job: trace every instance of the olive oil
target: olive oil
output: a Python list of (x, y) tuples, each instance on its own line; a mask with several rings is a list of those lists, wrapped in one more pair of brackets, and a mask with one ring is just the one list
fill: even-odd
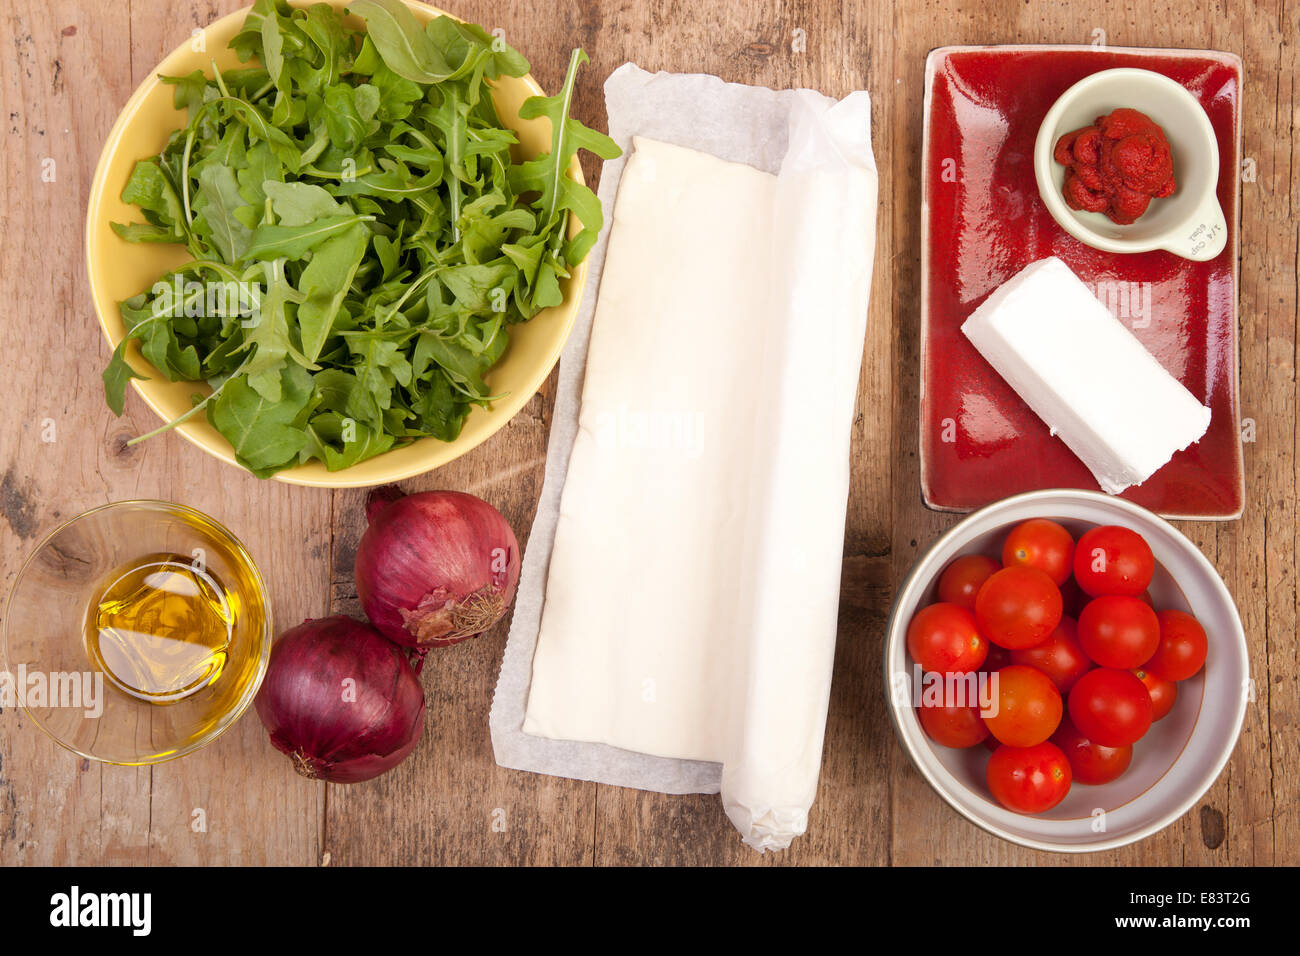
[(203, 561), (201, 550), (196, 558), (168, 553), (150, 553), (128, 563), (106, 576), (108, 583), (88, 609), (86, 635), (88, 655), (110, 685), (130, 697), (153, 704), (169, 704), (189, 697), (216, 683), (228, 665), (236, 621), (241, 612), (240, 595), (229, 589)]

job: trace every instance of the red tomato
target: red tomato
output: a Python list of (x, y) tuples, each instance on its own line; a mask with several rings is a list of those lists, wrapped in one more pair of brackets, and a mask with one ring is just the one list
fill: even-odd
[(990, 735), (975, 706), (957, 706), (923, 706), (918, 708), (918, 718), (924, 730), (931, 739), (944, 746), (955, 748), (967, 748), (979, 743)]
[(909, 654), (924, 671), (943, 674), (964, 673), (978, 669), (982, 665), (987, 654), (988, 643), (978, 630), (974, 616), (969, 610), (953, 604), (941, 603), (924, 607), (914, 615), (908, 627), (906, 641)]
[(1026, 814), (1041, 813), (1054, 807), (1062, 801), (1068, 792), (1072, 781), (1071, 765), (1063, 752), (1055, 744), (1044, 742), (1028, 748), (1001, 746), (990, 756), (986, 771), (986, 778), (990, 791), (997, 801), (1010, 810)]
[(991, 733), (1002, 743), (1017, 747), (1031, 747), (1048, 739), (1058, 726), (1063, 712), (1062, 698), (1055, 685), (1044, 673), (1032, 667), (1012, 664), (990, 675), (991, 704), (988, 710), (980, 712)]
[(1076, 622), (1068, 616), (1062, 616), (1060, 624), (1046, 640), (1029, 648), (1012, 650), (1009, 655), (1012, 663), (1034, 667), (1049, 677), (1063, 695), (1067, 693), (1078, 679), (1094, 666), (1078, 640)]
[(1138, 668), (1131, 671), (1143, 684), (1146, 688), (1152, 704), (1152, 722), (1159, 721), (1171, 711), (1176, 701), (1178, 691), (1177, 684), (1156, 675), (1147, 669)]
[(1078, 541), (1073, 559), (1074, 575), (1082, 590), (1091, 596), (1114, 595), (1137, 596), (1150, 585), (1154, 570), (1154, 559), (1150, 547), (1140, 535), (1130, 529), (1119, 526), (1104, 526), (1090, 529)]
[[(987, 681), (991, 674), (1011, 664), (1009, 651), (995, 644), (989, 643), (989, 652), (981, 671), (981, 680)], [(995, 750), (1003, 744), (990, 734), (984, 739), (984, 744), (990, 751)]]
[(1069, 762), (1074, 780), (1082, 784), (1098, 785), (1110, 782), (1121, 776), (1131, 763), (1133, 751), (1131, 744), (1115, 748), (1102, 746), (1094, 743), (1079, 731), (1066, 716), (1050, 741), (1060, 748)]
[(945, 568), (938, 581), (938, 595), (940, 601), (959, 605), (970, 610), (974, 609), (976, 596), (983, 583), (999, 569), (999, 564), (994, 558), (984, 555), (975, 554), (958, 557)]
[(1061, 587), (1064, 614), (1071, 616), (1077, 620), (1078, 615), (1089, 599), (1082, 591), (1074, 578), (1070, 577)]
[(1160, 638), (1153, 656), (1144, 663), (1147, 670), (1167, 680), (1180, 681), (1195, 675), (1204, 665), (1208, 650), (1208, 642), (1206, 632), (1193, 615), (1177, 610), (1166, 610), (1156, 614), (1160, 630)]
[(1013, 663), (1010, 652), (1006, 649), (990, 642), (988, 654), (981, 670), (991, 673)]
[(1131, 669), (1144, 665), (1155, 652), (1160, 639), (1160, 627), (1155, 612), (1137, 596), (1106, 595), (1094, 599), (1086, 605), (1080, 616), (1078, 624), (1078, 636), (1084, 652), (1100, 666), (1121, 669)]
[(1069, 694), (1068, 703), (1069, 716), (1077, 729), (1091, 741), (1106, 747), (1121, 747), (1134, 743), (1146, 733), (1152, 721), (1152, 703), (1146, 688), (1140, 680), (1128, 671), (1108, 668), (1095, 668), (1081, 677)]
[(989, 578), (980, 589), (976, 601), (975, 614), (981, 633), (994, 643), (1009, 649), (1030, 647), (1046, 639), (1059, 624), (1062, 613), (1062, 603), (1060, 591), (1048, 575), (1039, 569), (1025, 566), (1015, 566), (1000, 570)]
[(1062, 525), (1048, 519), (1036, 518), (1021, 523), (1011, 531), (1003, 545), (1002, 560), (1004, 567), (1029, 566), (1044, 571), (1058, 587), (1070, 578), (1075, 544), (1071, 535)]

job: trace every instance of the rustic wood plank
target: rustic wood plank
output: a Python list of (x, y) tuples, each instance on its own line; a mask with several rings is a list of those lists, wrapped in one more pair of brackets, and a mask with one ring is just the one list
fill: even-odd
[[(163, 56), (186, 37), (202, 11), (187, 3), (141, 4), (128, 16), (104, 16), (97, 5), (21, 3), (3, 21), (18, 56), (3, 58), (0, 75), (8, 117), (0, 167), (11, 186), (4, 209), (0, 278), (7, 302), (24, 304), (0, 325), (0, 347), (13, 361), (6, 389), (3, 489), (0, 506), (7, 523), (0, 555), (7, 592), (22, 557), (48, 527), (93, 505), (136, 496), (179, 500), (215, 516), (246, 542), (266, 575), (277, 620), (298, 619), (325, 609), (328, 553), (315, 545), (330, 536), (329, 494), (257, 480), (210, 458), (174, 434), (128, 449), (124, 440), (155, 426), (157, 417), (130, 391), (125, 418), (116, 421), (104, 408), (99, 372), (109, 356), (91, 304), (81, 252), (81, 234), (91, 176), (107, 131), (132, 89)], [(210, 748), (179, 761), (150, 768), (121, 768), (85, 762), (56, 747), (18, 714), (0, 722), (0, 750), (5, 756), (0, 791), (0, 860), (17, 863), (312, 863), (318, 858), (321, 788), (297, 780), (269, 746), (257, 718), (243, 720)], [(41, 183), (41, 159), (55, 159), (56, 182)], [(40, 440), (45, 420), (53, 421), (56, 441)]]
[[(896, 60), (903, 81), (895, 97), (894, 189), (911, 200), (898, 202), (894, 225), (898, 248), (919, 250), (918, 197), (910, 171), (920, 150), (920, 120), (924, 55), (934, 46), (963, 43), (1091, 43), (1102, 37), (1111, 45), (1226, 49), (1247, 56), (1246, 108), (1243, 119), (1246, 141), (1279, 142), (1289, 164), (1291, 131), (1257, 128), (1275, 94), (1261, 96), (1249, 78), (1289, 75), (1290, 66), (1279, 65), (1277, 41), (1255, 42), (1280, 32), (1276, 11), (1258, 8), (1229, 20), (1224, 6), (1192, 12), (1177, 1), (1116, 8), (1098, 2), (1047, 7), (1008, 2), (972, 6), (953, 0), (897, 7)], [(1260, 721), (1267, 709), (1255, 706), (1248, 715), (1246, 732), (1228, 771), (1196, 809), (1155, 837), (1113, 852), (1072, 859), (1015, 847), (977, 830), (945, 806), (916, 774), (900, 750), (894, 752), (893, 862), (899, 863), (1062, 865), (1074, 863), (1109, 865), (1247, 862), (1273, 862), (1273, 845), (1246, 821), (1256, 817), (1267, 827), (1273, 816), (1267, 762), (1246, 756), (1252, 747), (1277, 753)], [(924, 511), (918, 495), (919, 470), (915, 456), (919, 388), (918, 277), (911, 258), (895, 266), (899, 299), (894, 318), (899, 387), (895, 389), (895, 499), (894, 550), (896, 584), (924, 545), (958, 519)], [(1225, 576), (1242, 606), (1256, 675), (1267, 673), (1263, 652), (1264, 630), (1257, 618), (1262, 570), (1258, 549), (1239, 546), (1261, 530), (1266, 507), (1258, 498), (1263, 467), (1248, 462), (1247, 513), (1241, 524), (1181, 524)], [(1287, 284), (1286, 302), (1278, 305), (1280, 329), (1294, 337), (1294, 239), (1291, 228), (1268, 228), (1249, 192), (1244, 196), (1242, 232), (1246, 256), (1264, 232), (1281, 245), (1273, 268), (1261, 267), (1257, 276), (1243, 275), (1243, 318), (1267, 276)], [(1294, 508), (1293, 415), (1277, 415), (1287, 437), (1274, 446), (1286, 491), (1272, 503), (1283, 509), (1277, 524), (1289, 534), (1278, 553), (1294, 554)], [(1241, 341), (1244, 383), (1260, 352), (1248, 330)], [(1242, 832), (1219, 824), (1228, 815), (1232, 797), (1245, 801)], [(1285, 581), (1274, 599), (1294, 617), (1295, 583)], [(1279, 191), (1289, 193), (1289, 170), (1285, 164), (1278, 174)], [(1279, 399), (1294, 396), (1294, 377), (1278, 387)], [(1284, 195), (1280, 220), (1285, 224), (1288, 196)], [(1278, 352), (1290, 355), (1284, 342)]]
[(1213, 807), (1205, 819), (1214, 827), (1221, 811), (1226, 845), (1234, 862), (1265, 864), (1296, 862), (1300, 822), (1297, 812), (1296, 755), (1300, 698), (1297, 694), (1296, 525), (1296, 319), (1297, 227), (1293, 218), (1298, 196), (1294, 182), (1296, 88), (1295, 13), (1280, 5), (1246, 6), (1246, 113), (1244, 155), (1254, 161), (1255, 182), (1243, 181), (1243, 231), (1251, 240), (1242, 257), (1241, 346), (1242, 415), (1254, 421), (1256, 440), (1245, 444), (1248, 513), (1239, 528), (1219, 530), (1221, 552), (1232, 554), (1232, 563), (1220, 565), (1236, 595), (1247, 632), (1256, 699), (1248, 708), (1246, 727), (1228, 771), (1223, 803)]
[[(508, 626), (508, 618), (478, 639), (430, 652), (421, 677), (428, 697), (425, 738), (411, 758), (385, 776), (362, 784), (329, 787), (326, 845), (332, 865), (487, 863), (562, 865), (590, 863), (593, 855), (592, 820), (595, 784), (505, 770), (494, 764), (487, 721)], [(539, 491), (547, 436), (542, 407), (549, 407), (551, 384), (486, 444), (437, 471), (402, 485), (407, 492), (444, 488), (471, 491), (496, 506), (515, 529), (525, 549)], [(361, 616), (352, 579), (352, 562), (364, 525), (364, 491), (336, 492), (331, 612)]]
[[(892, 385), (888, 322), (893, 246), (888, 229), (880, 229), (873, 286), (873, 306), (853, 439), (852, 501), (846, 539), (841, 616), (823, 771), (808, 833), (784, 853), (759, 856), (741, 844), (715, 796), (677, 797), (601, 786), (597, 807), (598, 862), (643, 864), (884, 863), (882, 814), (888, 782), (878, 771), (893, 743), (874, 729), (889, 725), (877, 665), (886, 604), (881, 600), (890, 509), (889, 422), (873, 395), (887, 394)], [(886, 124), (891, 74), (891, 11), (882, 6), (847, 6), (837, 12), (804, 1), (769, 6), (754, 4), (713, 8), (707, 29), (655, 30), (655, 10), (631, 5), (608, 15), (607, 30), (646, 39), (634, 53), (615, 49), (599, 66), (604, 73), (630, 58), (649, 71), (712, 72), (727, 80), (782, 88), (808, 86), (837, 97), (859, 88), (888, 91), (874, 105), (873, 123), (878, 143)], [(880, 224), (889, 223), (892, 197), (882, 178)], [(692, 16), (693, 7), (667, 12), (667, 23)]]
[[(325, 833), (331, 865), (390, 863), (575, 865), (593, 862), (594, 784), (501, 769), (493, 760), (487, 720), (509, 622), (508, 617), (480, 638), (431, 653), (421, 676), (427, 693), (426, 739), (411, 759), (380, 779), (352, 786), (330, 786)], [(483, 445), (449, 465), (402, 485), (407, 492), (443, 488), (470, 491), (495, 505), (510, 523), (525, 549), (541, 488), (548, 422), (555, 376), (511, 422)], [(564, 7), (541, 19), (522, 5), (472, 2), (456, 5), (454, 12), (491, 30), (499, 29), (530, 58), (533, 75), (548, 92), (561, 86), (571, 48), (579, 44), (592, 53), (598, 47), (599, 16), (591, 11)], [(360, 615), (352, 582), (352, 558), (364, 527), (364, 492), (336, 492), (331, 612)], [(603, 125), (602, 66), (582, 72), (574, 109), (577, 116)], [(588, 161), (584, 168), (594, 187), (598, 168)]]

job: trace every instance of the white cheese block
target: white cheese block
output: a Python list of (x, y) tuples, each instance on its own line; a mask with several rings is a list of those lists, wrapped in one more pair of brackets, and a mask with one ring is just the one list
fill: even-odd
[(1178, 451), (1201, 439), (1208, 427), (1212, 413), (1174, 378), (1061, 260), (1051, 257), (1033, 263), (998, 288), (963, 324), (962, 331), (982, 355), (1032, 409), (1091, 470), (1103, 490), (1114, 495), (1149, 478)]

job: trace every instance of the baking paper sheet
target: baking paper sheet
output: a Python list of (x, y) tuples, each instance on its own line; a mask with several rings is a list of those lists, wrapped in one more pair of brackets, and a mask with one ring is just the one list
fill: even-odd
[[(722, 791), (727, 813), (751, 847), (781, 848), (803, 830), (816, 788), (834, 648), (851, 423), (864, 333), (874, 239), (876, 179), (869, 138), (869, 98), (860, 92), (837, 104), (811, 91), (776, 91), (724, 83), (715, 77), (647, 73), (628, 63), (605, 83), (610, 131), (625, 155), (604, 165), (599, 192), (608, 223), (592, 254), (591, 275), (575, 329), (562, 357), (543, 489), (528, 545), (490, 722), (496, 759), (503, 766), (670, 793)], [(617, 190), (634, 135), (680, 145), (780, 175), (774, 218), (778, 261), (772, 299), (790, 316), (783, 334), (767, 348), (758, 373), (770, 384), (759, 454), (741, 465), (753, 479), (749, 540), (726, 588), (741, 588), (745, 610), (735, 623), (748, 651), (721, 677), (736, 726), (715, 762), (647, 755), (607, 744), (539, 737), (522, 732), (565, 479), (578, 428), (584, 370)]]

